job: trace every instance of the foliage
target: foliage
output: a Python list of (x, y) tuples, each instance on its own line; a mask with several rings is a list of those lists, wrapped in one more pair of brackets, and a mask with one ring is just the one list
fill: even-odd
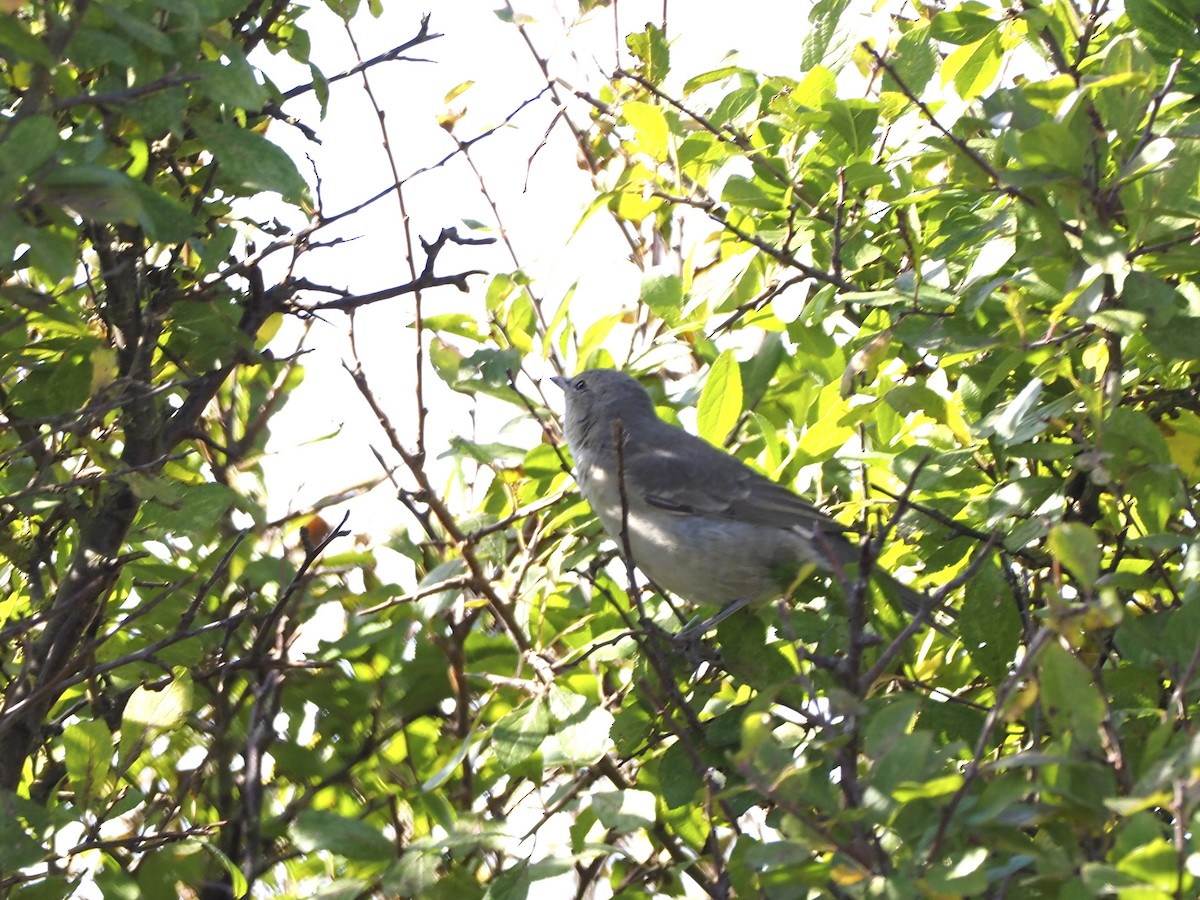
[[(17, 203), (3, 217), (3, 542), (0, 881), (17, 896), (59, 896), (87, 877), (115, 896), (257, 890), (328, 896), (521, 896), (555, 878), (615, 895), (806, 896), (1192, 896), (1196, 893), (1197, 625), (1196, 487), (1200, 479), (1200, 282), (1195, 11), (1182, 2), (926, 7), (815, 5), (795, 79), (740, 67), (676, 74), (665, 20), (626, 38), (628, 65), (586, 101), (586, 117), (551, 83), (597, 197), (585, 216), (608, 216), (644, 273), (641, 295), (616, 313), (544, 298), (527, 270), (494, 274), (471, 313), (423, 313), (421, 291), (468, 278), (432, 274), (452, 231), (425, 245), (427, 264), (395, 289), (307, 304), (330, 312), (410, 294), (422, 344), (414, 420), (396, 425), (359, 368), (353, 385), (388, 440), (405, 528), (389, 541), (415, 572), (404, 584), (380, 583), (371, 549), (322, 556), (337, 532), (317, 518), (286, 544), (256, 490), (268, 417), (300, 376), (296, 361), (263, 354), (261, 333), (271, 314), (300, 310), (298, 293), (331, 291), (292, 274), (268, 289), (248, 230), (273, 253), (298, 251), (327, 217), (260, 128), (286, 98), (245, 57), (260, 42), (306, 61), (306, 37), (290, 9), (222, 4), (31, 6), (4, 21), (6, 107), (0, 173)], [(877, 565), (927, 591), (943, 630), (906, 620), (860, 579), (798, 584), (787, 602), (733, 615), (702, 643), (682, 647), (663, 634), (687, 619), (625, 569), (574, 490), (540, 374), (618, 364), (646, 378), (665, 416), (696, 406), (699, 433), (822, 502), (862, 535), (863, 572)], [(520, 429), (537, 419), (544, 441), (468, 433), (424, 400), (443, 384)], [(345, 627), (299, 658), (287, 647), (326, 599), (346, 608)], [(313, 217), (285, 236), (236, 201), (267, 190)], [(503, 16), (535, 48), (522, 15)], [(427, 428), (456, 434), (435, 451)]]
[[(498, 668), (493, 635), (471, 632), (461, 645), (468, 672), (491, 688), (471, 701), (478, 728), (491, 737), (476, 759), (473, 784), (514, 802), (535, 789), (548, 810), (539, 835), (561, 814), (571, 823), (561, 849), (622, 893), (681, 893), (689, 879), (712, 896), (1109, 896), (1194, 896), (1199, 872), (1194, 841), (1197, 677), (1196, 509), (1200, 322), (1194, 16), (1179, 5), (1131, 2), (1125, 12), (1066, 4), (865, 12), (842, 1), (817, 3), (795, 79), (737, 67), (676, 75), (664, 23), (626, 38), (633, 60), (595, 97), (583, 147), (598, 189), (590, 214), (611, 213), (646, 266), (641, 298), (623, 314), (599, 319), (566, 301), (546, 326), (534, 290), (512, 278), (494, 280), (487, 304), (493, 327), (472, 357), (567, 358), (567, 369), (618, 364), (677, 384), (647, 380), (666, 415), (696, 403), (699, 433), (824, 501), (864, 534), (864, 562), (902, 573), (952, 609), (947, 635), (905, 623), (863, 584), (801, 584), (789, 603), (727, 620), (696, 657), (662, 641), (637, 613), (671, 630), (679, 623), (653, 592), (634, 596), (625, 568), (594, 563), (600, 535), (548, 446), (537, 446), (515, 465), (498, 462), (482, 510), (502, 520), (566, 489), (564, 498), (511, 536), (488, 579), (524, 627), (509, 669)], [(438, 370), (456, 389), (493, 394), (499, 381), (481, 367)], [(549, 873), (515, 863), (500, 879), (529, 883)], [(866, 19), (888, 38), (857, 43)], [(499, 678), (532, 677), (527, 697)]]
[[(257, 881), (280, 889), (292, 882), (282, 865), (333, 812), (333, 788), (354, 764), (395, 740), (396, 726), (349, 717), (322, 723), (319, 745), (299, 738), (315, 714), (309, 691), (326, 680), (366, 716), (370, 696), (327, 660), (308, 661), (288, 651), (319, 607), (347, 596), (344, 574), (361, 562), (354, 551), (322, 557), (328, 542), (343, 535), (309, 510), (268, 522), (261, 478), (269, 419), (302, 377), (298, 352), (281, 358), (264, 349), (286, 313), (303, 314), (296, 295), (331, 292), (296, 273), (316, 235), (344, 210), (326, 217), (292, 159), (267, 136), (268, 126), (313, 132), (285, 115), (280, 104), (309, 92), (328, 97), (328, 79), (308, 63), (309, 37), (296, 23), (301, 7), (236, 0), (133, 3), (8, 3), (0, 23), (0, 186), (7, 201), (0, 213), (0, 652), (0, 894), (24, 897), (87, 896), (237, 896)], [(426, 247), (425, 268), (389, 290), (395, 296), (466, 279), (434, 273), (437, 252), (459, 238), (448, 230)], [(287, 53), (308, 81), (283, 93), (249, 60), (260, 53)], [(338, 848), (352, 855), (379, 847), (350, 830)], [(414, 21), (414, 35), (388, 58), (438, 36)], [(338, 291), (331, 308), (352, 308), (356, 299)]]

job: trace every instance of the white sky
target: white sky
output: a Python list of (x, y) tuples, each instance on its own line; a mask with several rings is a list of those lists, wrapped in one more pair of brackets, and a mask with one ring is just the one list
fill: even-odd
[[(577, 322), (634, 302), (642, 276), (628, 260), (628, 246), (602, 213), (571, 237), (593, 192), (568, 130), (559, 123), (539, 151), (555, 111), (546, 97), (520, 113), (511, 126), (473, 146), (472, 156), (497, 204), (522, 268), (532, 275), (549, 317), (572, 282), (580, 282), (571, 307)], [(370, 70), (371, 85), (385, 112), (400, 177), (438, 161), (454, 148), (437, 123), (447, 92), (466, 80), (476, 83), (450, 106), (467, 108), (454, 133), (466, 140), (500, 122), (545, 84), (517, 30), (493, 14), (503, 0), (441, 0), (432, 7), (431, 30), (445, 35), (412, 51), (433, 61), (385, 63)], [(275, 457), (267, 468), (272, 516), (304, 507), (381, 472), (369, 448), (370, 443), (393, 456), (341, 365), (348, 355), (346, 316), (334, 312), (310, 336), (306, 382), (273, 423)], [(672, 68), (676, 88), (686, 78), (724, 64), (735, 49), (738, 63), (759, 71), (797, 75), (810, 4), (775, 0), (679, 0), (668, 5), (668, 35), (672, 40)], [(278, 122), (269, 133), (310, 171), (304, 153), (316, 164), (327, 214), (353, 206), (387, 186), (390, 176), (376, 120), (357, 77), (334, 85), (327, 119), (321, 121), (312, 95), (289, 102), (284, 109), (315, 129), (324, 144), (315, 146)], [(335, 233), (356, 240), (307, 256), (301, 275), (362, 294), (409, 280), (396, 200), (389, 197), (320, 236), (327, 241)], [(563, 21), (575, 17), (575, 4), (516, 0), (515, 11), (531, 19), (530, 34), (539, 53), (551, 60), (552, 71), (574, 86), (597, 93), (615, 64), (614, 9), (599, 9), (574, 28)], [(399, 428), (412, 419), (413, 299), (403, 297), (359, 310), (354, 328), (367, 376)], [(429, 239), (466, 219), (496, 224), (473, 173), (460, 157), (444, 167), (416, 178), (404, 190), (415, 233)], [(415, 36), (424, 7), (393, 1), (378, 21), (362, 14), (351, 26), (365, 60)], [(342, 22), (319, 3), (301, 20), (313, 39), (312, 59), (329, 76), (355, 63)], [(390, 487), (326, 513), (334, 522), (348, 507), (351, 530), (381, 539), (403, 523)], [(430, 456), (439, 455), (449, 434), (473, 434), (469, 401), (437, 390), (437, 378), (430, 373)], [(514, 264), (499, 244), (444, 254), (439, 273), (469, 268), (509, 272)], [(425, 314), (457, 310), (482, 314), (486, 276), (473, 276), (470, 296), (445, 287), (425, 294)], [(620, 36), (662, 19), (663, 0), (617, 3)], [(258, 59), (282, 89), (304, 81), (304, 72), (281, 59)], [(479, 424), (480, 441), (501, 440), (502, 419)], [(272, 347), (287, 353), (297, 329), (289, 326)], [(296, 445), (336, 431), (334, 438), (295, 450)]]

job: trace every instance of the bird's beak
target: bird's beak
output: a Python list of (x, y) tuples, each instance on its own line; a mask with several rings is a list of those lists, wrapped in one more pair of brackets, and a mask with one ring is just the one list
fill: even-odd
[(570, 381), (569, 379), (563, 376), (553, 376), (549, 379), (562, 390), (566, 391), (569, 385)]

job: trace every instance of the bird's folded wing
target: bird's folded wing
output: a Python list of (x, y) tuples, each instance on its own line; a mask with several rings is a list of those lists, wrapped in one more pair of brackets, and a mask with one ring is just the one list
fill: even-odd
[(830, 534), (846, 530), (816, 507), (782, 486), (751, 469), (739, 460), (697, 438), (666, 426), (671, 429), (668, 437), (683, 436), (671, 441), (630, 441), (626, 448), (625, 465), (629, 484), (636, 485), (643, 501), (665, 511), (730, 519), (741, 522)]

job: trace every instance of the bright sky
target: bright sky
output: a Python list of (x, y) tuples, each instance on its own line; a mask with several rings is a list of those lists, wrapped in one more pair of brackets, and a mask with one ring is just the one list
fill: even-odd
[[(510, 126), (476, 144), (471, 155), (495, 201), (522, 268), (533, 276), (548, 317), (573, 282), (579, 285), (572, 303), (573, 318), (584, 321), (634, 301), (641, 277), (616, 229), (600, 214), (571, 237), (593, 193), (586, 174), (577, 167), (574, 141), (560, 122), (548, 133), (555, 109), (545, 97), (518, 114)], [(391, 62), (370, 70), (372, 88), (385, 113), (401, 178), (447, 156), (454, 144), (436, 123), (450, 89), (469, 80), (475, 84), (449, 105), (468, 108), (454, 133), (466, 140), (498, 124), (544, 87), (544, 80), (517, 30), (492, 12), (503, 0), (440, 0), (432, 9), (431, 30), (445, 35), (412, 51), (431, 62)], [(381, 473), (368, 445), (384, 449), (384, 440), (341, 365), (348, 356), (348, 318), (335, 312), (310, 335), (306, 382), (273, 425), (273, 449), (280, 452), (267, 471), (272, 515), (299, 509)], [(797, 75), (809, 4), (777, 0), (684, 0), (666, 5), (676, 82), (724, 64), (735, 49), (740, 63), (761, 71)], [(391, 179), (375, 116), (357, 77), (335, 84), (327, 118), (322, 122), (312, 96), (289, 102), (284, 109), (315, 128), (323, 143), (315, 146), (277, 122), (269, 135), (300, 160), (310, 155), (321, 178), (326, 213), (339, 212), (382, 190)], [(595, 93), (615, 66), (617, 39), (651, 21), (662, 22), (664, 0), (623, 0), (575, 25), (575, 3), (516, 0), (515, 12), (528, 18), (531, 39), (554, 73), (571, 85)], [(361, 294), (408, 281), (400, 217), (393, 197), (347, 219), (342, 228), (320, 235), (325, 241), (337, 234), (354, 241), (309, 255), (301, 275)], [(412, 420), (412, 298), (402, 297), (360, 310), (354, 323), (358, 349), (371, 382), (399, 428)], [(470, 218), (494, 227), (495, 219), (471, 170), (460, 157), (441, 168), (414, 178), (404, 189), (415, 233), (428, 239)], [(361, 15), (352, 29), (364, 60), (390, 49), (417, 34), (422, 6), (392, 2), (378, 21)], [(480, 441), (496, 441), (505, 421), (473, 423), (467, 399), (434, 390), (429, 421), (431, 457), (439, 454), (448, 435), (478, 433)], [(342, 22), (319, 3), (302, 19), (313, 39), (312, 59), (329, 76), (356, 62)], [(390, 487), (330, 511), (333, 521), (349, 508), (351, 530), (382, 539), (400, 523)], [(486, 276), (473, 276), (470, 296), (445, 287), (425, 294), (425, 314), (463, 310), (482, 316)], [(509, 271), (515, 266), (499, 244), (446, 254), (438, 268), (444, 274), (463, 268)], [(303, 72), (279, 60), (259, 60), (283, 89), (303, 81)], [(292, 327), (272, 346), (287, 353), (297, 330)], [(331, 433), (333, 438), (292, 451), (297, 444)]]

